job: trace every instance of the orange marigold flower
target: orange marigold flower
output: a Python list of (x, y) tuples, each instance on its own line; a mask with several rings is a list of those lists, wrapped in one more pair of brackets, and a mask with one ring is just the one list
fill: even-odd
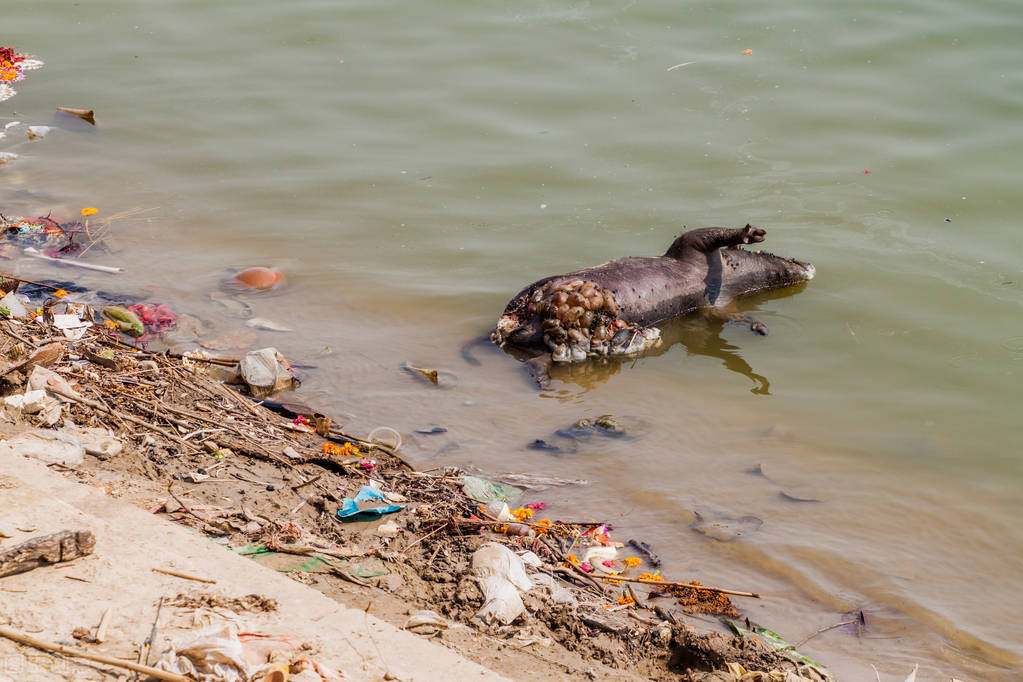
[(626, 557), (624, 560), (626, 567), (631, 568), (638, 566), (642, 563), (641, 559), (637, 557)]
[(99, 211), (99, 209), (94, 207), (86, 207), (81, 210), (81, 216), (87, 216), (97, 214)]
[(518, 521), (522, 522), (530, 520), (534, 515), (534, 511), (524, 507), (509, 511)]
[(331, 442), (324, 442), (322, 448), (324, 453), (330, 455), (342, 455), (343, 448)]
[(361, 453), (357, 447), (350, 443), (346, 442), (340, 449), (340, 456), (359, 456)]
[(664, 578), (660, 575), (647, 573), (643, 573), (638, 576), (638, 579), (642, 580), (646, 580), (659, 582), (663, 582)]
[(622, 597), (617, 600), (615, 604), (624, 605), (630, 605), (635, 603), (635, 600), (631, 597)]
[(62, 298), (68, 295), (69, 291), (68, 293), (66, 290), (60, 289), (55, 290), (52, 295), (58, 298)]
[(623, 581), (619, 579), (611, 578), (602, 578), (603, 582), (610, 583), (610, 584), (619, 585), (623, 584)]
[(573, 554), (569, 554), (565, 557), (567, 561), (573, 564), (578, 565), (580, 562), (577, 556)]

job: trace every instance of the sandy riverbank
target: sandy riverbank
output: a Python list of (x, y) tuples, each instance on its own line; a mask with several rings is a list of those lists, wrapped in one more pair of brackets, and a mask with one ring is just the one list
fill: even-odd
[[(4, 395), (21, 397), (41, 380), (46, 406), (37, 412), (7, 407), (5, 471), (20, 472), (0, 494), (11, 499), (7, 514), (28, 514), (27, 526), (42, 534), (84, 525), (97, 535), (96, 553), (64, 567), (44, 567), (0, 582), (0, 589), (14, 589), (5, 619), (46, 639), (69, 640), (75, 628), (92, 623), (112, 585), (134, 585), (118, 610), (130, 614), (107, 646), (131, 657), (146, 636), (159, 598), (206, 591), (227, 599), (255, 593), (278, 601), (281, 613), (301, 614), (307, 598), (282, 588), (284, 574), (334, 601), (347, 618), (381, 618), (380, 643), (355, 646), (359, 663), (345, 657), (335, 666), (349, 678), (444, 679), (450, 674), (414, 667), (427, 650), (393, 656), (389, 638), (405, 642), (411, 635), (399, 631), (416, 611), (433, 611), (434, 624), (415, 628), (418, 637), (457, 653), (450, 665), (467, 658), (498, 674), (514, 678), (563, 679), (565, 675), (605, 679), (641, 678), (730, 679), (727, 663), (752, 669), (798, 671), (812, 680), (824, 675), (748, 637), (698, 633), (708, 624), (690, 619), (686, 612), (732, 612), (735, 607), (718, 592), (612, 581), (657, 574), (649, 556), (636, 567), (599, 519), (542, 520), (542, 510), (517, 511), (522, 523), (491, 520), (467, 494), (463, 472), (452, 469), (416, 473), (393, 448), (356, 438), (306, 405), (261, 406), (209, 374), (233, 374), (232, 361), (202, 362), (137, 348), (99, 320), (79, 340), (69, 340), (52, 324), (52, 314), (73, 310), (88, 322), (90, 311), (67, 302), (99, 303), (87, 292), (54, 299), (43, 286), (34, 290), (45, 313), (33, 319), (0, 321)], [(531, 558), (530, 589), (522, 591), (523, 609), (507, 622), (477, 618), (484, 604), (478, 553), (494, 543)], [(58, 484), (36, 463), (23, 462), (25, 433), (77, 432), (74, 426), (106, 429), (111, 443), (69, 460), (51, 458), (50, 466), (72, 482)], [(74, 506), (74, 492), (88, 489), (90, 509), (105, 507), (95, 488), (110, 498), (110, 514), (142, 532), (131, 533), (57, 512), (43, 513), (47, 504)], [(337, 512), (369, 486), (400, 510), (343, 523)], [(241, 614), (232, 615), (250, 631), (295, 639), (307, 629)], [(36, 599), (43, 609), (30, 618), (33, 595), (62, 594), (74, 571), (87, 573), (74, 601)], [(153, 576), (154, 563), (218, 580), (215, 586)], [(325, 656), (339, 654), (337, 643), (313, 646)], [(156, 640), (157, 650), (166, 646), (178, 623)], [(35, 535), (18, 531), (0, 550)], [(585, 558), (618, 556), (595, 568)], [(390, 669), (392, 656), (407, 666), (401, 674)], [(527, 489), (557, 482), (518, 481)], [(311, 627), (325, 637), (333, 628)], [(19, 649), (27, 662), (37, 654)], [(218, 574), (236, 578), (222, 585)]]

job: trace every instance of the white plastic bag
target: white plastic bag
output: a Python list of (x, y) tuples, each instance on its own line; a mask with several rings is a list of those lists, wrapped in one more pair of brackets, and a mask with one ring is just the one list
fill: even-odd
[(521, 599), (520, 591), (528, 591), (533, 585), (526, 573), (522, 559), (506, 547), (496, 543), (487, 543), (473, 554), (472, 566), (484, 598), (484, 603), (481, 609), (475, 616), (487, 623), (495, 621), (508, 625), (525, 612), (525, 607)]
[(190, 676), (201, 682), (247, 682), (250, 678), (250, 671), (245, 661), (243, 646), (236, 627), (232, 624), (228, 624), (223, 627), (208, 629), (200, 633), (198, 637), (183, 644), (176, 644), (163, 654), (156, 664), (155, 668)]

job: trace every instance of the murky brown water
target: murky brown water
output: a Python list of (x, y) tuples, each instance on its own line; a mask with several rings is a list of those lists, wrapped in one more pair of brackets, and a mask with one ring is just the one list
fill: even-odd
[[(751, 617), (795, 641), (857, 609), (868, 610), (871, 626), (863, 638), (828, 631), (803, 648), (848, 680), (873, 679), (872, 662), (887, 679), (901, 679), (919, 661), (923, 678), (1017, 679), (1023, 663), (1019, 564), (1023, 556), (1018, 376), (1023, 358), (1018, 186), (1023, 162), (1017, 7), (1014, 3), (895, 2), (850, 6), (637, 3), (333, 3), (305, 0), (288, 3), (88, 3), (5, 7), (1, 39), (46, 61), (0, 109), (0, 116), (48, 124), (54, 105), (94, 107), (101, 124), (94, 130), (68, 122), (39, 143), (11, 133), (0, 146), (23, 157), (0, 171), (0, 209), (7, 213), (151, 210), (114, 224), (116, 252), (95, 259), (126, 266), (123, 275), (82, 274), (82, 284), (149, 295), (210, 320), (217, 334), (243, 322), (208, 298), (227, 268), (266, 263), (286, 270), (290, 285), (278, 294), (250, 299), (255, 313), (296, 327), (294, 334), (261, 332), (257, 343), (278, 345), (289, 357), (315, 365), (300, 393), (363, 430), (387, 424), (407, 435), (406, 451), (424, 467), (454, 464), (588, 480), (590, 484), (538, 493), (556, 516), (597, 515), (616, 523), (619, 537), (643, 537), (665, 558), (673, 575), (766, 594), (762, 602), (743, 603)], [(802, 292), (748, 302), (772, 335), (692, 323), (672, 326), (663, 353), (598, 371), (560, 373), (548, 391), (536, 393), (513, 360), (492, 348), (477, 347), (478, 368), (460, 358), (461, 344), (488, 331), (509, 297), (530, 280), (623, 255), (659, 254), (682, 227), (750, 222), (769, 228), (768, 249), (815, 263), (819, 275)], [(529, 450), (534, 439), (572, 446), (552, 433), (582, 417), (608, 413), (622, 416), (636, 437), (575, 443), (574, 453)], [(456, 385), (439, 391), (399, 370), (403, 361), (449, 371)], [(742, 537), (726, 543), (691, 529), (698, 515), (721, 534), (741, 528)], [(25, 276), (53, 276), (44, 265), (20, 262)], [(444, 434), (413, 435), (436, 425)]]

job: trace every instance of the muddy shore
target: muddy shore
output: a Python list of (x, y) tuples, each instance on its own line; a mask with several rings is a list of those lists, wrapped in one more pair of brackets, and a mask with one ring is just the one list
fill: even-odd
[[(237, 380), (237, 358), (175, 355), (156, 336), (140, 344), (98, 312), (105, 302), (88, 290), (54, 297), (68, 282), (40, 282), (41, 286), (20, 283), (34, 317), (0, 320), (0, 389), (6, 401), (3, 435), (10, 445), (30, 432), (82, 434), (82, 429), (102, 429), (109, 442), (73, 460), (53, 460), (49, 466), (70, 478), (198, 532), (198, 536), (274, 568), (347, 606), (370, 609), (373, 614), (402, 628), (415, 611), (432, 611), (437, 621), (418, 632), (503, 675), (514, 678), (563, 679), (566, 675), (603, 679), (739, 680), (740, 671), (776, 671), (811, 680), (831, 679), (826, 672), (797, 657), (740, 616), (743, 597), (677, 583), (657, 570), (655, 556), (629, 546), (599, 519), (544, 519), (541, 504), (511, 509), (502, 501), (528, 500), (533, 492), (559, 483), (538, 478), (488, 482), (491, 500), (471, 486), (481, 480), (454, 468), (419, 472), (403, 460), (392, 433), (380, 443), (344, 432), (344, 427), (311, 407), (288, 402), (287, 391), (261, 402), (245, 394), (247, 387), (222, 382)], [(479, 554), (495, 543), (532, 562), (526, 570), (533, 588), (519, 591), (522, 609), (509, 620), (486, 616)], [(54, 315), (75, 315), (90, 326), (75, 340), (54, 325)], [(38, 387), (45, 393), (41, 410), (23, 409), (25, 392)], [(739, 634), (727, 634), (717, 617), (728, 616)], [(338, 514), (355, 500), (357, 509), (344, 520)], [(579, 424), (576, 428), (614, 428), (612, 424)], [(369, 488), (380, 500), (358, 498)], [(6, 456), (31, 455), (23, 446)], [(18, 278), (4, 276), (9, 289)]]

